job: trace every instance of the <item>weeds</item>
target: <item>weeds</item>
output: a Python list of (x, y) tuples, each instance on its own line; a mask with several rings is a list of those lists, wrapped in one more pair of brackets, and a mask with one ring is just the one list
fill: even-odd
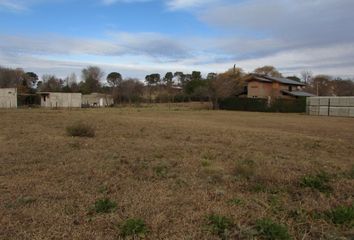
[(340, 225), (348, 225), (353, 227), (354, 225), (354, 205), (353, 205), (349, 207), (345, 206), (340, 206), (329, 211), (325, 213), (326, 218), (335, 224)]
[(233, 227), (233, 222), (230, 218), (223, 216), (213, 214), (208, 216), (208, 225), (210, 229), (210, 230), (213, 234), (217, 235), (222, 239), (227, 239), (228, 236), (230, 232), (232, 225)]
[(156, 175), (157, 176), (161, 178), (163, 178), (167, 177), (168, 171), (168, 169), (166, 165), (160, 164), (157, 166), (153, 168), (155, 169), (153, 169)]
[(96, 213), (109, 213), (116, 209), (117, 205), (115, 202), (113, 202), (106, 198), (107, 199), (102, 199), (95, 202), (94, 209)]
[(236, 166), (234, 172), (235, 170), (235, 175), (238, 177), (244, 178), (249, 180), (250, 179), (254, 176), (256, 171), (255, 166), (253, 162), (245, 162)]
[(66, 130), (68, 135), (74, 137), (86, 137), (93, 138), (95, 135), (95, 129), (90, 125), (86, 123), (81, 122), (77, 122), (67, 127)]
[(264, 239), (271, 240), (288, 240), (292, 239), (286, 227), (283, 225), (278, 224), (269, 219), (261, 219), (256, 222), (256, 228), (258, 232), (258, 235), (262, 236)]
[(142, 219), (129, 219), (127, 220), (121, 224), (120, 229), (120, 233), (123, 238), (130, 236), (137, 237), (135, 236), (142, 237), (148, 232), (148, 229), (145, 223)]
[(240, 199), (236, 198), (234, 199), (230, 199), (227, 203), (231, 205), (238, 206), (242, 205), (245, 203)]
[(315, 175), (309, 175), (302, 178), (300, 184), (301, 187), (307, 187), (313, 189), (315, 189), (321, 192), (327, 193), (331, 192), (332, 189), (330, 185), (329, 187), (329, 181), (330, 179), (327, 173), (323, 172), (320, 173)]

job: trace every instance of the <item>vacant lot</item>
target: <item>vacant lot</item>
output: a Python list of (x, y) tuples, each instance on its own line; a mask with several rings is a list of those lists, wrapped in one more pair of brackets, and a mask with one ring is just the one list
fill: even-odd
[[(134, 231), (147, 239), (350, 239), (354, 236), (353, 226), (354, 164), (354, 119), (317, 117), (294, 114), (257, 113), (190, 110), (186, 108), (154, 108), (143, 108), (63, 110), (51, 110), (35, 109), (10, 111), (0, 110), (0, 239), (117, 239), (132, 236)], [(96, 136), (89, 138), (67, 136), (66, 127), (78, 121), (93, 125)]]

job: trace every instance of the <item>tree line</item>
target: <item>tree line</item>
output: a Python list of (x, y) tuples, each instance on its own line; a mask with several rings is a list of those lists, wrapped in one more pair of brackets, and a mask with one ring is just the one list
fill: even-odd
[[(249, 75), (241, 68), (234, 67), (223, 73), (208, 73), (206, 77), (202, 76), (201, 72), (195, 70), (191, 73), (175, 72), (168, 72), (162, 76), (158, 73), (147, 74), (143, 81), (133, 78), (125, 78), (118, 72), (112, 72), (107, 75), (105, 84), (103, 81), (105, 74), (99, 67), (92, 66), (82, 69), (80, 81), (75, 74), (71, 74), (65, 78), (59, 78), (54, 75), (43, 75), (40, 80), (36, 73), (32, 72), (26, 72), (22, 69), (13, 69), (0, 66), (0, 88), (12, 87), (16, 87), (19, 94), (33, 94), (37, 92), (80, 92), (83, 94), (89, 94), (95, 92), (112, 94), (116, 103), (133, 102), (165, 102), (188, 101), (209, 101), (213, 103), (214, 108), (217, 108), (219, 99), (232, 96), (236, 96), (245, 91), (245, 78)], [(335, 78), (325, 75), (319, 75), (313, 76), (312, 71), (303, 71), (300, 78), (296, 76), (288, 76), (287, 78), (307, 84), (305, 91), (321, 96), (335, 95), (336, 96), (354, 96), (354, 82), (350, 79)], [(275, 77), (284, 77), (284, 75), (273, 66), (264, 66), (254, 70), (253, 73), (269, 75)]]

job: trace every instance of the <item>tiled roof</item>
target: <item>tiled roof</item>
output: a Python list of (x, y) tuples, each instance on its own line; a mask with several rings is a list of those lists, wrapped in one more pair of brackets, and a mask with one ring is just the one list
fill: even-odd
[(301, 91), (290, 91), (282, 90), (282, 92), (288, 95), (299, 97), (311, 97), (316, 95), (313, 95), (313, 94)]
[(266, 82), (277, 82), (282, 83), (288, 85), (305, 86), (306, 84), (300, 82), (285, 78), (275, 77), (270, 76), (266, 75), (256, 74), (251, 74), (252, 78), (249, 81), (253, 79), (255, 79), (259, 81)]

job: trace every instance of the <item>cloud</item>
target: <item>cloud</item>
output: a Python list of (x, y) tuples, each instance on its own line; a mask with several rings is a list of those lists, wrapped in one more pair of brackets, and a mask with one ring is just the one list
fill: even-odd
[(166, 0), (166, 4), (169, 9), (171, 10), (186, 9), (199, 7), (207, 5), (211, 3), (217, 2), (221, 0)]
[(14, 11), (18, 12), (19, 11), (23, 11), (27, 9), (27, 6), (25, 1), (7, 0), (0, 0), (0, 10), (2, 9), (11, 10), (9, 11)]
[(132, 3), (141, 2), (145, 2), (154, 1), (152, 0), (101, 0), (101, 2), (105, 5), (111, 5), (117, 3)]
[(178, 58), (185, 57), (189, 54), (186, 46), (185, 46), (180, 42), (170, 37), (156, 33), (137, 33), (115, 32), (109, 34), (109, 38), (105, 40), (101, 40), (85, 38), (66, 37), (55, 35), (43, 35), (40, 37), (17, 35), (0, 35), (0, 48), (4, 51), (14, 51), (19, 53), (23, 53), (41, 55), (52, 54), (86, 55), (109, 56), (134, 55), (144, 55), (156, 58), (160, 58), (172, 60)]

